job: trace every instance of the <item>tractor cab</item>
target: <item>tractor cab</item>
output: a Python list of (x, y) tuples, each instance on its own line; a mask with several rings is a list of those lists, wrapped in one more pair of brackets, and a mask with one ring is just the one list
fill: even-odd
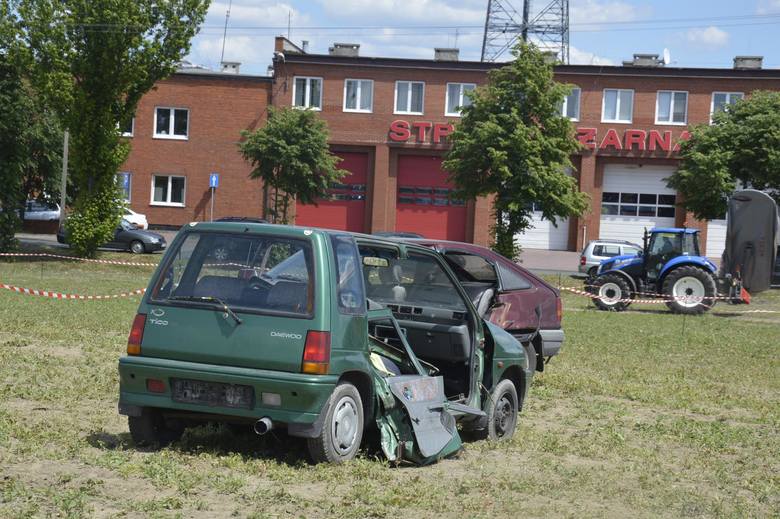
[(644, 268), (648, 282), (653, 282), (658, 279), (665, 265), (671, 260), (680, 256), (687, 256), (696, 257), (700, 256), (698, 230), (683, 228), (654, 228), (649, 233), (645, 231), (644, 244)]

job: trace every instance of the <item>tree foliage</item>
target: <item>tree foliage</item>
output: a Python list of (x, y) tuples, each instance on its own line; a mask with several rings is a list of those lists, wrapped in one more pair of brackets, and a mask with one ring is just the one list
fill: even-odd
[(14, 235), (21, 226), (20, 214), (23, 215), (25, 201), (29, 196), (58, 195), (59, 190), (58, 182), (60, 169), (62, 133), (57, 119), (54, 114), (43, 105), (25, 76), (24, 54), (20, 52), (19, 25), (8, 1), (0, 0), (0, 209), (0, 251), (9, 251), (17, 245)]
[(579, 192), (576, 181), (565, 172), (571, 165), (570, 156), (579, 150), (579, 145), (574, 136), (574, 129), (569, 120), (561, 115), (561, 104), (569, 88), (554, 81), (552, 67), (543, 53), (531, 44), (520, 43), (513, 51), (514, 60), (503, 67), (490, 71), (487, 85), (471, 92), (471, 105), (461, 108), (461, 119), (451, 137), (452, 146), (443, 165), (458, 190), (457, 194), (465, 199), (494, 194), (494, 250), (511, 258), (517, 253), (513, 235), (528, 228), (534, 207), (555, 224), (557, 219), (581, 214), (588, 206), (587, 195)]
[(713, 125), (699, 125), (692, 128), (690, 140), (682, 143), (680, 152), (681, 162), (680, 167), (668, 180), (668, 185), (683, 194), (683, 206), (700, 219), (722, 218), (726, 212), (728, 196), (737, 189), (747, 186), (761, 190), (769, 190), (776, 200), (780, 201), (780, 92), (756, 91), (749, 98), (738, 101), (726, 110), (713, 114)]
[(316, 199), (327, 197), (327, 191), (331, 184), (341, 179), (347, 172), (336, 167), (340, 159), (331, 153), (328, 146), (328, 130), (325, 122), (320, 119), (314, 111), (288, 108), (269, 109), (267, 124), (254, 132), (242, 131), (245, 140), (239, 145), (241, 154), (254, 167), (249, 177), (261, 179), (266, 187), (273, 190), (272, 197), (266, 209), (272, 221), (276, 223), (288, 223), (288, 213), (291, 201), (295, 199), (304, 204), (316, 204)]
[(122, 211), (114, 175), (129, 153), (129, 144), (121, 140), (118, 125), (133, 118), (139, 100), (157, 81), (170, 75), (189, 49), (191, 39), (204, 19), (209, 0), (19, 0), (18, 12), (21, 20), (23, 41), (29, 51), (33, 84), (55, 110), (71, 134), (70, 172), (76, 192), (74, 214), (68, 222), (72, 246), (81, 255), (94, 255), (97, 247), (111, 238)]

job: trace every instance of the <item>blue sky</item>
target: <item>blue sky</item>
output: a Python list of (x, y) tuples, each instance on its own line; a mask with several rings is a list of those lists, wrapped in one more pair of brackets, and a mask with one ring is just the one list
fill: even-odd
[[(233, 0), (225, 45), (225, 61), (242, 61), (242, 73), (265, 74), (272, 53), (274, 35), (287, 33), (288, 17), (291, 23), (291, 39), (297, 43), (308, 39), (311, 52), (326, 53), (329, 45), (337, 41), (361, 44), (361, 55), (421, 58), (432, 58), (434, 47), (460, 47), (462, 60), (479, 60), (487, 0), (289, 0), (285, 2), (262, 0)], [(763, 55), (765, 67), (780, 68), (780, 46), (777, 35), (780, 28), (780, 0), (657, 0), (650, 2), (627, 0), (570, 0), (571, 63), (618, 64), (636, 52), (662, 54), (664, 47), (670, 50), (671, 66), (731, 67), (734, 55)], [(219, 0), (212, 3), (201, 33), (194, 39), (189, 60), (216, 69), (222, 52), (222, 37), (228, 0)], [(533, 0), (533, 9), (541, 9), (549, 0)], [(510, 0), (519, 12), (522, 8), (522, 0)]]

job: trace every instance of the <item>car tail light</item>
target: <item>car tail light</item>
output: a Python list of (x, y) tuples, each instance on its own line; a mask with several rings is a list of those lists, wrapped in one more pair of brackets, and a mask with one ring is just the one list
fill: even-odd
[(560, 297), (556, 298), (556, 314), (558, 322), (559, 324), (562, 320), (562, 301)]
[(156, 379), (147, 379), (146, 382), (147, 391), (155, 393), (164, 393), (166, 390), (165, 384), (162, 380)]
[(311, 330), (307, 333), (301, 369), (302, 373), (317, 374), (328, 374), (330, 355), (330, 332), (316, 331)]
[(583, 254), (580, 258), (580, 265), (586, 265), (586, 258)]
[(134, 319), (128, 340), (127, 349), (127, 355), (141, 355), (141, 343), (143, 338), (144, 326), (145, 326), (146, 314), (137, 314)]

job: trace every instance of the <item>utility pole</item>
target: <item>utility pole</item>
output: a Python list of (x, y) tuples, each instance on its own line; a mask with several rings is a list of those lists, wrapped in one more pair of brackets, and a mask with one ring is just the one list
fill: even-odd
[(230, 0), (227, 8), (226, 15), (225, 23), (223, 32), (222, 53), (221, 51), (220, 67), (224, 61), (225, 46), (226, 40), (226, 33), (232, 5), (232, 0)]
[(483, 41), (481, 61), (497, 61), (499, 57), (514, 46), (518, 40), (533, 42), (541, 51), (555, 54), (560, 63), (569, 64), (569, 0), (547, 0), (546, 5), (537, 11), (531, 8), (531, 0), (523, 0), (522, 15), (513, 6), (513, 0), (488, 0)]
[(60, 218), (59, 225), (62, 226), (65, 220), (66, 194), (69, 146), (69, 132), (66, 128), (64, 132), (63, 152), (62, 159), (61, 191), (60, 202)]

